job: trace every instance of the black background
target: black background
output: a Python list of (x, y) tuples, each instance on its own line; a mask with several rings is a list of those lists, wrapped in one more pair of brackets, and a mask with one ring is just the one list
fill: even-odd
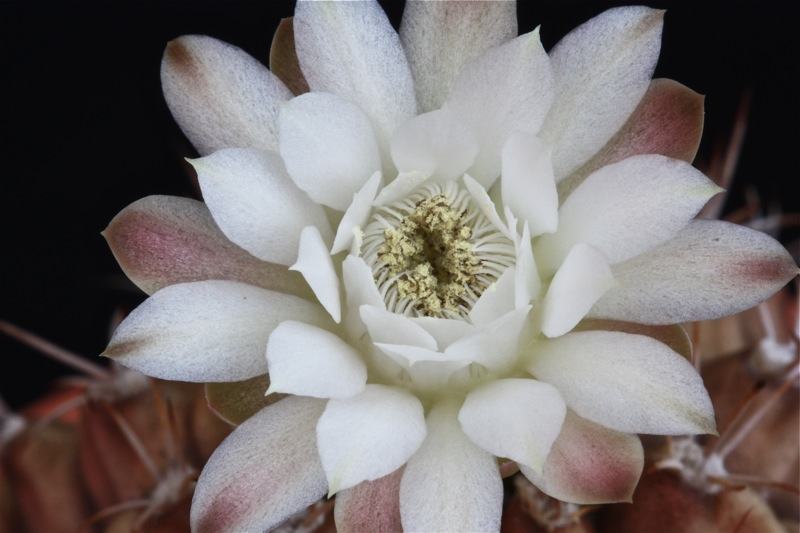
[[(170, 116), (161, 95), (159, 77), (161, 55), (167, 41), (185, 33), (208, 34), (237, 45), (266, 63), (272, 34), (280, 18), (292, 15), (293, 2), (0, 2), (1, 126), (4, 133), (0, 153), (0, 317), (94, 360), (107, 343), (111, 313), (120, 306), (130, 309), (144, 298), (122, 275), (100, 234), (114, 214), (137, 199), (151, 194), (196, 195), (182, 157), (194, 155)], [(800, 1), (651, 1), (650, 6), (667, 9), (661, 57), (656, 76), (675, 79), (706, 95), (706, 129), (699, 157), (709, 157), (715, 145), (726, 138), (744, 90), (752, 90), (753, 98), (748, 133), (728, 209), (741, 205), (745, 186), (756, 187), (765, 202), (798, 212), (800, 93), (799, 72)], [(8, 338), (0, 338), (0, 395), (15, 408), (43, 394), (66, 369)], [(521, 33), (541, 24), (542, 41), (548, 50), (570, 29), (618, 2), (547, 1), (519, 5)], [(399, 24), (402, 2), (384, 2), (393, 24)], [(780, 235), (785, 244), (799, 237), (796, 231)]]

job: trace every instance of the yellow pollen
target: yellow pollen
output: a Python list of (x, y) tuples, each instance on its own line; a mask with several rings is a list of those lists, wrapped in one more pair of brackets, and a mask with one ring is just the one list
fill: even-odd
[(465, 299), (470, 285), (480, 285), (474, 275), (481, 269), (481, 262), (474, 253), (471, 241), (472, 228), (463, 223), (464, 213), (454, 209), (445, 195), (438, 194), (430, 198), (419, 200), (412, 212), (405, 216), (398, 228), (385, 228), (384, 241), (378, 252), (378, 260), (389, 269), (392, 275), (398, 275), (397, 288), (399, 295), (414, 302), (414, 309), (425, 316), (441, 316), (444, 310), (457, 312), (468, 304)]

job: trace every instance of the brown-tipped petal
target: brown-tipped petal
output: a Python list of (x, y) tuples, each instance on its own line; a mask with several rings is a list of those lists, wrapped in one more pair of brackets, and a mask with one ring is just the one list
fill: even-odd
[(611, 289), (597, 302), (589, 313), (589, 317), (634, 321), (655, 324), (663, 324), (712, 319), (744, 310), (768, 298), (800, 272), (791, 256), (782, 245), (767, 235), (751, 229), (722, 221), (694, 220), (674, 238), (657, 247), (627, 261), (613, 266), (612, 271), (619, 285)]
[(315, 431), (317, 421), (325, 407), (327, 401), (301, 397), (291, 397), (263, 409), (240, 426), (220, 445), (209, 460), (198, 481), (191, 511), (192, 530), (198, 533), (228, 531), (265, 531), (276, 526), (296, 512), (322, 497), (328, 487), (317, 450)]
[(285, 394), (276, 393), (265, 395), (265, 391), (269, 388), (270, 380), (268, 374), (263, 374), (244, 381), (232, 382), (205, 383), (205, 391), (208, 407), (218, 416), (233, 425), (239, 425), (266, 406), (285, 398)]
[(642, 471), (644, 460), (643, 448), (638, 436), (609, 429), (581, 417), (569, 410), (559, 435), (553, 445), (540, 475), (524, 465), (520, 465), (521, 472), (544, 492), (560, 500), (582, 504), (593, 504), (626, 501), (630, 501)]
[(704, 114), (703, 105), (704, 97), (679, 83), (669, 79), (655, 79), (651, 83), (639, 105), (624, 125), (600, 151), (559, 185), (559, 197), (563, 199), (590, 174), (602, 167), (634, 155), (645, 154), (659, 154), (691, 163), (694, 159), (699, 145), (703, 128)]
[(649, 336), (665, 344), (691, 362), (693, 354), (692, 341), (684, 328), (678, 324), (659, 326), (612, 320), (584, 319), (571, 331), (589, 331), (594, 330), (615, 331)]
[(293, 17), (282, 19), (273, 37), (270, 53), (269, 62), (270, 69), (287, 87), (295, 95), (303, 94), (309, 91), (309, 86), (300, 68), (295, 47), (293, 24)]
[(103, 233), (122, 269), (133, 282), (149, 295), (166, 286), (180, 283), (213, 279), (233, 280), (306, 298), (313, 299), (313, 294), (299, 273), (290, 271), (284, 266), (261, 261), (228, 240), (217, 226), (204, 203), (189, 199), (167, 196), (150, 196), (134, 202), (115, 217)]
[(275, 121), (278, 111), (278, 102), (290, 99), (292, 95), (283, 83), (264, 66), (241, 49), (207, 36), (192, 35), (179, 37), (167, 45), (161, 65), (161, 77), (163, 92), (170, 110), (183, 131), (202, 156), (226, 147), (238, 147), (277, 151), (277, 131)]
[(404, 467), (402, 467), (388, 475), (373, 481), (365, 481), (351, 488), (340, 491), (336, 497), (335, 517), (337, 530), (341, 533), (354, 533), (367, 531), (377, 533), (402, 532), (402, 528), (399, 505), (399, 489)]

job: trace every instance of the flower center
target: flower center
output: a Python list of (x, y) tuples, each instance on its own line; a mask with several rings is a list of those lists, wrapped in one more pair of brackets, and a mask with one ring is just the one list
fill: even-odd
[(474, 204), (468, 192), (451, 182), (446, 184), (431, 184), (390, 205), (379, 208), (366, 228), (364, 235), (364, 258), (371, 267), (378, 287), (390, 311), (412, 316), (427, 316), (466, 319), (471, 308), (486, 288), (494, 282), (507, 267), (515, 264), (514, 244), (499, 232)]

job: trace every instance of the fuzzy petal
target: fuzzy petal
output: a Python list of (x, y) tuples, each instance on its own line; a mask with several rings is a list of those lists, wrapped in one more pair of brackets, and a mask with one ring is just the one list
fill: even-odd
[(389, 474), (374, 481), (364, 481), (349, 489), (343, 490), (337, 493), (334, 514), (336, 528), (339, 533), (359, 533), (363, 532), (378, 533), (399, 533), (403, 531), (401, 521), (399, 496), (400, 484), (404, 470), (402, 467)]
[(444, 2), (408, 1), (405, 7), (400, 28), (400, 37), (412, 71), (420, 112), (426, 112), (440, 108), (447, 98), (458, 75), (468, 61), (479, 56), (489, 49), (515, 38), (517, 34), (516, 2)]
[(325, 93), (306, 93), (283, 105), (279, 116), (280, 138), (280, 154), (293, 181), (314, 201), (344, 212), (352, 201), (354, 195), (373, 174), (382, 167), (373, 129), (367, 116), (356, 106), (342, 97)]
[(510, 136), (502, 150), (502, 194), (503, 204), (511, 209), (515, 216), (528, 223), (531, 235), (535, 237), (542, 234), (556, 231), (558, 223), (558, 199), (551, 161), (551, 148), (534, 135), (521, 132), (516, 132)]
[(536, 134), (544, 121), (554, 96), (552, 78), (548, 57), (541, 44), (538, 29), (492, 49), (468, 63), (456, 81), (450, 98), (445, 105), (465, 118), (477, 134), (480, 149), (475, 162), (468, 172), (475, 180), (488, 189), (501, 172), (501, 150), (512, 132), (518, 130)]
[(223, 148), (240, 147), (275, 151), (277, 147), (276, 119), (278, 110), (277, 103), (293, 96), (282, 82), (265, 67), (241, 49), (207, 36), (192, 35), (180, 37), (169, 43), (165, 51), (161, 68), (161, 78), (164, 95), (170, 110), (183, 131), (202, 156)]
[(605, 256), (595, 248), (580, 242), (574, 246), (555, 275), (544, 298), (542, 314), (542, 332), (549, 337), (557, 337), (571, 330), (588, 312), (594, 303), (615, 284)]
[(605, 166), (638, 154), (658, 154), (692, 163), (700, 143), (704, 120), (704, 97), (679, 83), (668, 79), (655, 79), (651, 83), (640, 103), (628, 120), (612, 139), (594, 156), (566, 179), (559, 183), (559, 197), (565, 198), (591, 173)]
[(523, 465), (519, 466), (522, 473), (541, 490), (552, 497), (563, 501), (587, 505), (618, 502), (630, 502), (644, 465), (644, 454), (641, 442), (637, 435), (615, 431), (580, 417), (568, 409), (561, 432), (553, 444), (542, 471), (541, 475)]
[(301, 229), (309, 225), (316, 225), (328, 241), (332, 239), (332, 231), (322, 208), (310, 200), (302, 191), (297, 188), (287, 174), (279, 157), (273, 153), (249, 149), (230, 148), (216, 152), (208, 156), (190, 161), (197, 172), (204, 199), (219, 227), (228, 238), (258, 258), (289, 266), (296, 260)]
[(228, 279), (312, 299), (313, 295), (299, 274), (291, 272), (282, 265), (261, 261), (232, 243), (220, 230), (204, 204), (191, 199), (166, 196), (150, 196), (134, 202), (117, 215), (102, 233), (126, 275), (147, 294), (152, 294), (168, 285), (212, 279)]
[(720, 221), (695, 220), (677, 236), (643, 255), (613, 266), (612, 273), (619, 284), (604, 295), (591, 310), (588, 316), (657, 324), (664, 324), (713, 319), (732, 314), (749, 308), (768, 298), (800, 272), (791, 256), (780, 243), (763, 233), (738, 225)]
[(196, 382), (244, 380), (266, 372), (265, 350), (269, 334), (284, 320), (296, 319), (319, 325), (327, 325), (331, 322), (321, 306), (296, 297), (247, 285), (239, 282), (211, 280), (169, 286), (157, 292), (132, 312), (117, 329), (103, 355), (147, 375), (163, 379)]
[(559, 391), (552, 385), (531, 379), (503, 379), (491, 382), (469, 393), (458, 415), (462, 429), (474, 443), (496, 456), (513, 460), (540, 472), (552, 445), (559, 433), (566, 413), (566, 407)]
[(293, 18), (289, 17), (281, 20), (274, 34), (270, 50), (269, 63), (270, 71), (278, 77), (295, 96), (309, 92), (308, 84), (301, 71), (295, 48), (293, 22)]
[(437, 110), (410, 119), (398, 128), (391, 139), (391, 154), (396, 167), (402, 172), (418, 171), (425, 176), (432, 176), (441, 181), (448, 181), (457, 179), (471, 166), (479, 149), (478, 142), (470, 126), (453, 113), (446, 110)]
[(564, 178), (595, 154), (623, 125), (636, 107), (648, 88), (659, 54), (664, 12), (645, 7), (637, 6), (610, 9), (573, 30), (556, 45), (549, 54), (554, 78), (556, 98), (539, 135), (554, 147), (553, 162), (557, 181)]
[(427, 419), (428, 433), (420, 449), (408, 462), (400, 487), (400, 506), (403, 526), (406, 531), (499, 531), (503, 497), (503, 486), (497, 464), (492, 454), (477, 446), (462, 432), (458, 420), (459, 403), (452, 400), (445, 400), (433, 407)]
[(595, 330), (614, 331), (649, 336), (665, 344), (689, 361), (693, 361), (693, 349), (692, 342), (686, 330), (680, 324), (658, 325), (648, 325), (639, 323), (597, 319), (584, 319), (571, 331), (591, 331)]
[(713, 408), (700, 376), (688, 361), (665, 345), (649, 337), (609, 331), (590, 331), (567, 334), (556, 339), (538, 341), (532, 347), (534, 354), (528, 369), (535, 377), (556, 386), (569, 406), (578, 415), (621, 432), (672, 435), (702, 433), (715, 433)]
[(333, 93), (356, 104), (372, 121), (382, 153), (388, 159), (389, 138), (398, 126), (416, 114), (416, 102), (411, 72), (398, 36), (377, 2), (324, 2), (302, 1), (297, 3), (294, 20), (295, 45), (301, 68), (312, 90)]
[(325, 495), (326, 487), (325, 476), (318, 455), (315, 434), (315, 426), (325, 407), (325, 401), (300, 397), (289, 397), (262, 410), (239, 426), (217, 449), (208, 461), (197, 483), (192, 504), (191, 519), (192, 530), (200, 533), (226, 531), (267, 531)]
[(534, 250), (539, 266), (551, 273), (562, 261), (574, 244), (582, 242), (595, 246), (606, 256), (610, 264), (618, 263), (648, 250), (677, 234), (697, 213), (710, 198), (722, 190), (700, 172), (686, 162), (657, 155), (638, 155), (602, 168), (591, 175), (567, 198), (559, 211), (559, 224), (556, 233), (543, 235), (535, 243)]
[(339, 279), (337, 275), (328, 249), (318, 229), (312, 225), (302, 230), (297, 261), (290, 269), (301, 272), (316, 296), (318, 300), (329, 313), (335, 322), (339, 323), (341, 319), (341, 311)]
[(320, 457), (327, 476), (330, 495), (366, 480), (375, 480), (392, 472), (404, 464), (412, 454), (416, 452), (425, 437), (426, 431), (423, 408), (418, 399), (401, 389), (380, 385), (368, 385), (363, 392), (351, 398), (330, 400), (317, 426), (317, 434)]
[(339, 398), (350, 397), (363, 391), (366, 383), (367, 370), (360, 353), (335, 334), (302, 322), (288, 320), (281, 323), (271, 334), (268, 341), (266, 354), (271, 382), (267, 393), (279, 392), (321, 398)]
[(218, 417), (232, 425), (239, 425), (265, 407), (287, 397), (282, 394), (272, 394), (265, 397), (265, 392), (269, 388), (270, 382), (268, 374), (263, 374), (247, 380), (234, 382), (209, 382), (205, 384), (205, 393), (208, 406)]

